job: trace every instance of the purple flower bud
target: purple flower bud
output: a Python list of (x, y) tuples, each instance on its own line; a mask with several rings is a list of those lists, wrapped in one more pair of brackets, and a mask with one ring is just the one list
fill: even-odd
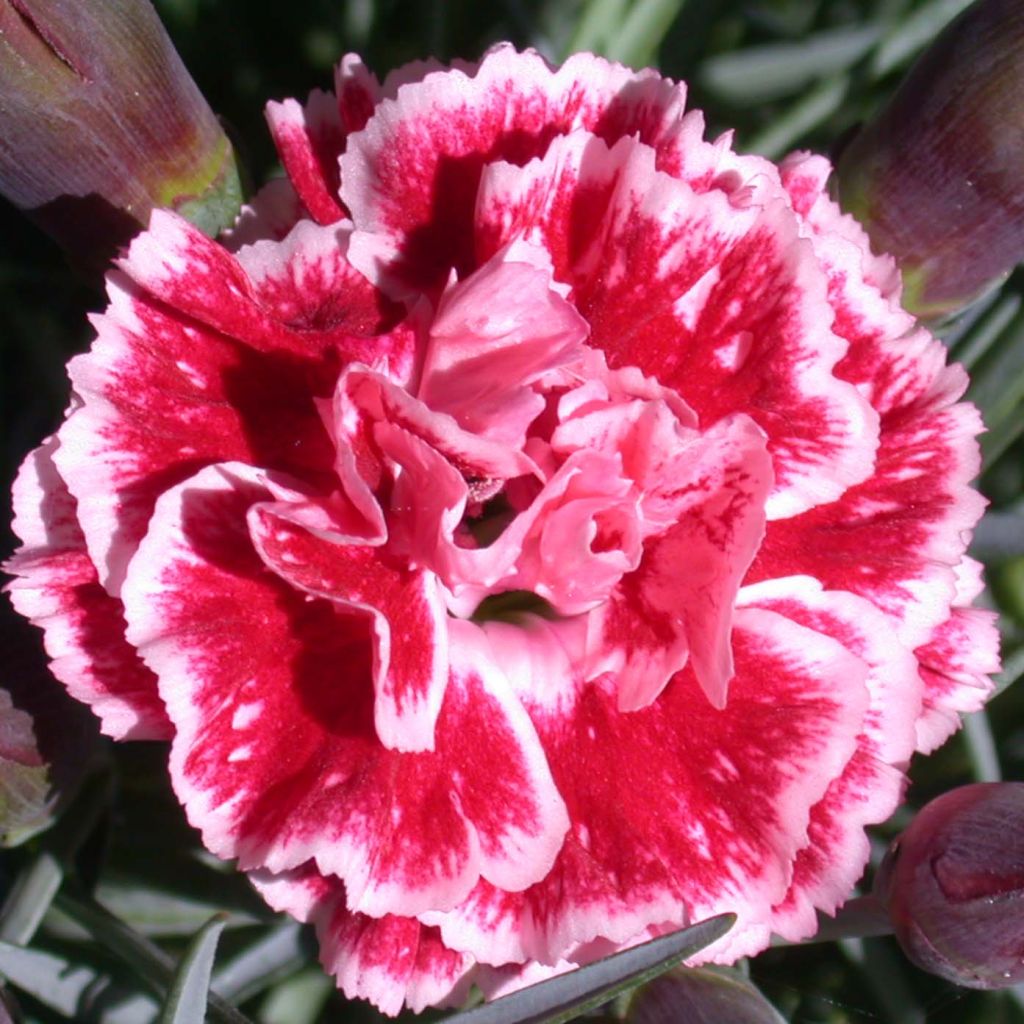
[(1019, 183), (1024, 147), (1024, 6), (1015, 0), (981, 0), (952, 22), (918, 61), (889, 103), (850, 143), (839, 159), (837, 182), (841, 204), (864, 224), (876, 249), (896, 256), (905, 279), (904, 305), (922, 316), (939, 316), (961, 308), (1004, 277), (1024, 256), (1024, 193)]
[(241, 201), (238, 174), (231, 145), (174, 49), (149, 0), (0, 0), (0, 190), (84, 264), (97, 264), (148, 222), (149, 212), (158, 205), (174, 208), (212, 235), (232, 221)]
[(680, 967), (663, 974), (634, 991), (625, 1017), (627, 1024), (724, 1024), (784, 1024), (784, 1019), (752, 983), (735, 970), (716, 968), (695, 969)]
[(960, 787), (928, 803), (891, 847), (876, 877), (875, 893), (886, 903), (896, 935), (907, 956), (921, 968), (964, 986), (985, 989), (1005, 987), (1024, 980), (1024, 783), (981, 783)]

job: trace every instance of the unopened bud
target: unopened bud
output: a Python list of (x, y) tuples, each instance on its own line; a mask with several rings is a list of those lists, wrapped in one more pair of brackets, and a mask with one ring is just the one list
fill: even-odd
[(952, 22), (916, 63), (887, 106), (853, 138), (839, 158), (836, 178), (841, 205), (864, 225), (876, 250), (893, 254), (902, 268), (905, 283), (904, 306), (919, 315), (933, 317), (955, 312), (1002, 279), (1024, 256), (1024, 191), (1020, 187), (1020, 169), (1024, 161), (1024, 6), (1015, 0), (980, 0)]
[(919, 812), (908, 829), (891, 846), (876, 878), (876, 894), (886, 903), (897, 938), (907, 956), (921, 968), (964, 986), (983, 989), (1000, 988), (1024, 981), (1024, 783), (981, 783), (960, 787), (930, 802)]
[(82, 264), (97, 265), (147, 223), (153, 207), (171, 207), (212, 235), (232, 222), (241, 200), (237, 168), (228, 139), (180, 59), (148, 0), (0, 0), (0, 191), (50, 234)]
[(721, 1024), (784, 1024), (784, 1019), (752, 983), (735, 970), (720, 968), (704, 968), (698, 969), (679, 967), (665, 973), (635, 990), (631, 998), (625, 1020), (629, 1024)]

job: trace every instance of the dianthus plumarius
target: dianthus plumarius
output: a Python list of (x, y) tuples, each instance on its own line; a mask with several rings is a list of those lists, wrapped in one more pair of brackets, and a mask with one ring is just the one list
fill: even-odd
[(726, 962), (765, 948), (772, 933), (800, 940), (848, 897), (868, 858), (865, 826), (884, 820), (898, 804), (910, 755), (937, 747), (988, 694), (997, 659), (992, 615), (969, 607), (980, 588), (978, 567), (964, 552), (984, 502), (968, 485), (978, 469), (979, 418), (941, 344), (899, 307), (900, 274), (826, 194), (827, 161), (801, 152), (777, 165), (709, 140), (681, 85), (580, 53), (554, 69), (536, 54), (500, 46), (476, 64), (406, 66), (380, 82), (353, 56), (340, 63), (334, 93), (270, 104), (267, 117), (287, 175), (265, 187), (228, 236), (213, 242), (172, 213), (158, 212), (112, 271), (92, 350), (70, 363), (73, 396), (66, 423), (27, 460), (16, 484), (15, 606), (44, 629), (54, 672), (117, 739), (169, 738), (173, 787), (211, 852), (237, 861), (272, 906), (315, 923), (324, 964), (345, 990), (390, 1012), (461, 1000), (472, 983), (492, 996), (713, 913), (735, 912), (736, 927), (701, 957)]

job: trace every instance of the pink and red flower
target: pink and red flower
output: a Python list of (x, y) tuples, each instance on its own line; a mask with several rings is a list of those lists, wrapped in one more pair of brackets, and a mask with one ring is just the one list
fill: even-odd
[(716, 911), (737, 913), (737, 927), (705, 955), (724, 961), (761, 950), (773, 932), (799, 940), (846, 899), (868, 856), (864, 827), (894, 810), (912, 751), (936, 747), (987, 694), (997, 646), (990, 615), (970, 608), (979, 577), (964, 549), (984, 503), (967, 485), (978, 469), (978, 413), (959, 401), (966, 377), (898, 305), (899, 275), (825, 195), (826, 160), (800, 153), (777, 166), (708, 141), (679, 84), (579, 54), (554, 71), (538, 55), (497, 47), (477, 65), (406, 67), (379, 84), (355, 57), (339, 66), (335, 95), (269, 105), (268, 120), (289, 177), (267, 188), (223, 246), (159, 212), (109, 277), (110, 302), (91, 352), (72, 361), (73, 405), (62, 429), (27, 460), (18, 482), (14, 603), (44, 629), (55, 672), (115, 738), (170, 738), (174, 788), (210, 850), (246, 869), (271, 904), (317, 925), (324, 963), (350, 996), (367, 996), (388, 1012), (458, 999), (472, 981), (493, 994)]

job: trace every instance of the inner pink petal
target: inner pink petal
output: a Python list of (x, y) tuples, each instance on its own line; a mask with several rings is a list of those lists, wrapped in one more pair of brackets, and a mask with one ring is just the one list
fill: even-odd
[(553, 285), (550, 259), (543, 251), (521, 243), (506, 247), (465, 281), (451, 287), (442, 298), (432, 327), (419, 390), (419, 398), (435, 410), (450, 413), (464, 429), (521, 446), (527, 427), (545, 405), (529, 388), (541, 375), (579, 360), (590, 327)]

